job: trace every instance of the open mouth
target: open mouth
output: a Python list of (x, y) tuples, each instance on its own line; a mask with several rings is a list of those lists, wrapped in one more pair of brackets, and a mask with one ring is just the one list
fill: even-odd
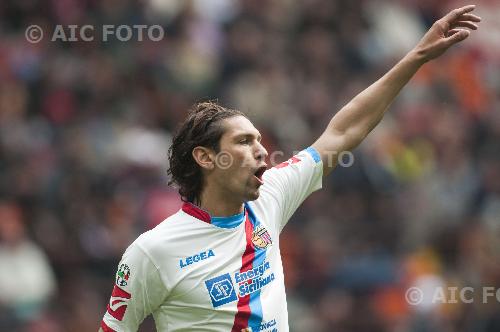
[(254, 174), (257, 179), (258, 179), (261, 184), (263, 184), (263, 179), (262, 177), (264, 173), (267, 169), (267, 166), (262, 166), (257, 169), (257, 170)]

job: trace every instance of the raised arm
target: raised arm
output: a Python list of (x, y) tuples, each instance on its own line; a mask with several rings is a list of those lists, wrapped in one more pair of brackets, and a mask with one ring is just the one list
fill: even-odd
[(434, 24), (420, 41), (406, 56), (381, 78), (359, 94), (346, 105), (332, 118), (325, 131), (312, 146), (318, 151), (323, 161), (324, 169), (324, 176), (328, 175), (336, 165), (336, 157), (332, 158), (332, 154), (348, 151), (356, 147), (381, 120), (385, 112), (400, 91), (423, 64), (428, 61), (440, 56), (451, 46), (464, 40), (470, 35), (470, 31), (464, 28), (475, 30), (479, 27), (473, 22), (480, 22), (480, 17), (469, 13), (474, 10), (475, 4), (453, 10)]

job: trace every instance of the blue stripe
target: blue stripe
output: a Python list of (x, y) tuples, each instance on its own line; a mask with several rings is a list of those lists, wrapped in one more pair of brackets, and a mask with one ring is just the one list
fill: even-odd
[[(250, 296), (250, 310), (249, 325), (254, 331), (258, 331), (263, 319), (263, 314), (261, 300), (261, 289), (249, 295)], [(255, 267), (263, 264), (266, 258), (266, 250), (255, 247), (255, 254), (252, 266)], [(251, 209), (248, 203), (245, 203), (249, 218), (253, 226), (254, 231), (260, 224), (260, 223)]]
[(321, 157), (317, 150), (316, 149), (312, 147), (309, 147), (304, 150), (304, 151), (308, 152), (312, 157), (316, 163), (319, 163), (321, 161)]
[(232, 228), (236, 227), (242, 223), (244, 221), (245, 217), (245, 213), (243, 210), (243, 212), (232, 216), (226, 217), (211, 217), (211, 223), (216, 226), (218, 227), (225, 228)]

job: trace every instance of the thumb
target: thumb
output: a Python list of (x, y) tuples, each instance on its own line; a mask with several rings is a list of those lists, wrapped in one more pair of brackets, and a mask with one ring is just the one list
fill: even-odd
[(470, 31), (463, 29), (461, 29), (457, 31), (457, 32), (446, 38), (445, 39), (447, 46), (450, 46), (454, 44), (462, 41), (468, 37), (469, 37), (470, 33)]

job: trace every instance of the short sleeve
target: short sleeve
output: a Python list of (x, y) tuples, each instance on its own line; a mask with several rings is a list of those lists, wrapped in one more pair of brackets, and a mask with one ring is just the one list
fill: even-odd
[(313, 192), (321, 188), (322, 186), (323, 165), (319, 154), (314, 148), (310, 147), (295, 155), (288, 160), (272, 168), (265, 172), (263, 177), (264, 183), (262, 190), (264, 192), (263, 199), (270, 201), (262, 202), (268, 205), (266, 208), (278, 209), (276, 214), (279, 218), (277, 228), (280, 233), (292, 215), (304, 200)]
[(167, 295), (167, 291), (160, 277), (158, 270), (151, 260), (139, 246), (134, 242), (125, 252), (119, 264), (112, 293), (104, 316), (101, 325), (104, 332), (113, 331), (128, 332), (136, 331), (144, 318), (156, 310), (163, 302)]

